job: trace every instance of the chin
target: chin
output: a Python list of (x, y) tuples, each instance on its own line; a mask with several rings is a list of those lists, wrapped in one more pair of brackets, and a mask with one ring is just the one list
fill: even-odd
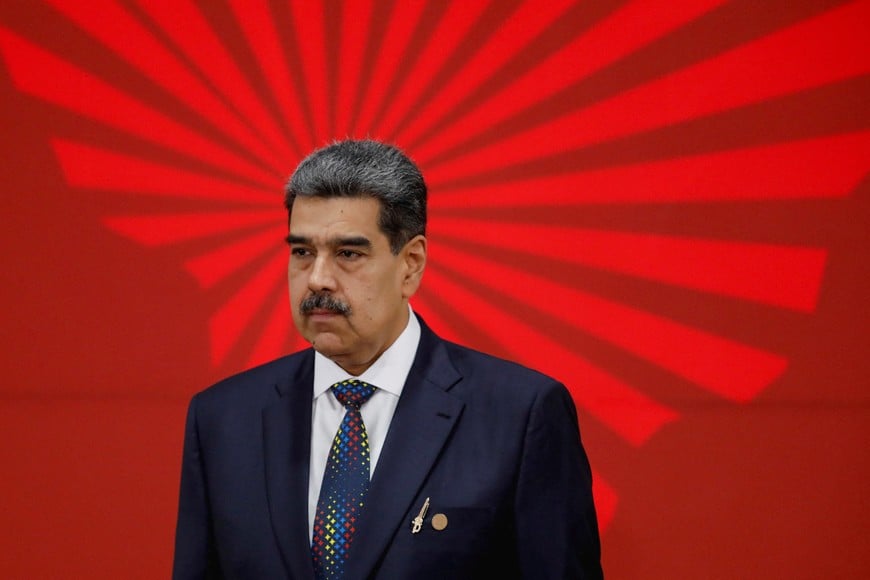
[(318, 334), (309, 340), (315, 350), (327, 357), (333, 359), (337, 357), (340, 357), (347, 352), (343, 344), (333, 336)]

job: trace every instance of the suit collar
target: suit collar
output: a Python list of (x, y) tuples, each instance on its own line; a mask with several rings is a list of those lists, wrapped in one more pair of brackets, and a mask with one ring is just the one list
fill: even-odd
[(351, 549), (346, 576), (353, 578), (365, 578), (371, 574), (396, 533), (405, 533), (411, 524), (405, 518), (463, 410), (464, 403), (448, 392), (462, 378), (450, 360), (445, 345), (421, 320), (421, 337), (419, 349), (394, 415), (367, 496), (367, 510)]
[(293, 578), (313, 578), (308, 531), (308, 482), (311, 426), (313, 368), (313, 351), (309, 349), (296, 358), (297, 362), (286, 380), (275, 385), (278, 397), (263, 409), (263, 431), (267, 494), (273, 529), (284, 561)]

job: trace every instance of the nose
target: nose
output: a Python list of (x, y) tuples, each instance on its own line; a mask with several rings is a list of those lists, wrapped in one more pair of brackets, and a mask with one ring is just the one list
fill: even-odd
[(335, 291), (336, 286), (332, 263), (328, 255), (323, 255), (326, 253), (320, 253), (315, 259), (308, 277), (308, 286), (310, 291), (314, 292), (331, 291)]

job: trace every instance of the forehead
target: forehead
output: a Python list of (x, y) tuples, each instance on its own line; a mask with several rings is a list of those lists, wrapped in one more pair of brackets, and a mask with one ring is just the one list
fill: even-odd
[(365, 196), (352, 198), (342, 197), (323, 198), (319, 197), (304, 197), (294, 199), (290, 220), (290, 229), (291, 233), (313, 238), (333, 234), (358, 233), (372, 236), (379, 232), (380, 202), (372, 197)]

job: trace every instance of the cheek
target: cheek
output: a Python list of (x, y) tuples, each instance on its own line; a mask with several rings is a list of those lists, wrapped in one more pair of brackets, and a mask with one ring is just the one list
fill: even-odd
[(381, 314), (383, 297), (375, 293), (367, 293), (365, 300), (365, 319), (371, 322), (379, 319)]
[(300, 294), (302, 287), (297, 278), (290, 276), (288, 285), (291, 302), (296, 302), (301, 299)]
[(361, 323), (366, 323), (377, 319), (377, 314), (384, 299), (381, 289), (377, 284), (374, 284), (368, 281), (358, 283), (353, 290), (347, 290), (345, 294), (345, 298), (353, 309), (357, 321)]
[(288, 285), (289, 293), (289, 299), (292, 309), (295, 315), (297, 307), (307, 295), (308, 289), (305, 281), (291, 275)]

